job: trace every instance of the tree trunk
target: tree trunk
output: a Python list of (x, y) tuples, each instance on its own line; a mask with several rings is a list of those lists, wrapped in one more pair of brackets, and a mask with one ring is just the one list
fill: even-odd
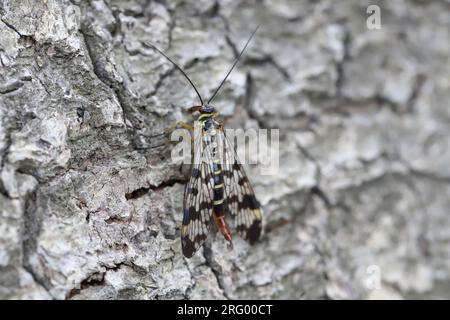
[[(375, 1), (190, 1), (158, 1), (4, 0), (0, 6), (0, 298), (98, 299), (303, 298), (450, 298), (450, 218), (450, 138), (450, 35), (449, 30), (450, 10), (449, 1), (376, 1), (381, 10), (381, 29), (369, 29), (366, 8)], [(184, 186), (189, 176), (189, 168), (171, 162), (171, 144), (160, 146), (164, 138), (148, 138), (179, 120), (189, 121), (192, 117), (184, 111), (198, 102), (194, 91), (173, 65), (143, 43), (154, 43), (185, 68), (203, 96), (210, 96), (258, 23), (259, 30), (244, 57), (214, 102), (228, 128), (280, 128), (280, 167), (276, 175), (261, 175), (257, 165), (247, 170), (264, 211), (264, 234), (260, 242), (252, 246), (235, 236), (231, 247), (214, 231), (193, 259), (185, 259), (181, 253), (180, 232)]]

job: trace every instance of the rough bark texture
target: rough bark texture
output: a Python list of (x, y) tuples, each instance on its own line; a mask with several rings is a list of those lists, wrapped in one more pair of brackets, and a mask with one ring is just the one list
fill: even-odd
[[(161, 1), (1, 0), (0, 13), (0, 298), (100, 299), (299, 298), (367, 298), (450, 297), (450, 145), (450, 5), (449, 1), (294, 1)], [(248, 172), (265, 211), (265, 233), (260, 243), (252, 247), (236, 237), (233, 248), (228, 248), (223, 237), (213, 234), (197, 255), (187, 261), (181, 254), (179, 238), (183, 189), (189, 169), (171, 163), (170, 148), (147, 149), (156, 142), (147, 138), (178, 120), (191, 118), (183, 111), (197, 101), (192, 89), (170, 64), (142, 43), (151, 40), (184, 66), (205, 97), (211, 94), (256, 24), (263, 24), (246, 55), (215, 103), (225, 118), (226, 126), (245, 128), (280, 128), (280, 172), (272, 176), (259, 176), (255, 167)], [(370, 30), (366, 27), (367, 5), (377, 3), (381, 9), (382, 30)], [(373, 264), (380, 268), (381, 288), (372, 291), (365, 287)]]

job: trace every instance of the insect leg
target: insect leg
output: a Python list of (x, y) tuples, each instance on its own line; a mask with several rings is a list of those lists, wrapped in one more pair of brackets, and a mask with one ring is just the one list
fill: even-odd
[(167, 128), (161, 133), (154, 136), (152, 137), (164, 135), (168, 135), (172, 133), (175, 129), (179, 128), (183, 128), (191, 131), (195, 128), (191, 125), (187, 123), (180, 121), (178, 121), (168, 128)]
[(199, 112), (202, 106), (193, 106), (188, 109), (187, 110), (188, 114), (189, 113)]
[[(195, 130), (193, 126), (187, 123), (180, 121), (178, 121), (169, 127), (165, 129), (161, 132), (153, 135), (141, 135), (141, 136), (152, 139), (160, 137), (168, 138), (169, 136), (175, 129), (182, 128), (192, 131)], [(157, 148), (162, 146), (166, 146), (170, 141), (167, 142), (145, 148), (140, 148), (143, 149), (150, 149)]]

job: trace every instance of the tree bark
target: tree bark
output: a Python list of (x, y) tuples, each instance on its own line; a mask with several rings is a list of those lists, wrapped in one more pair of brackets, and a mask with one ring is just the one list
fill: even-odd
[[(450, 45), (450, 6), (448, 1), (374, 1), (381, 9), (381, 29), (370, 30), (366, 25), (368, 1), (158, 1), (4, 0), (0, 6), (0, 299), (143, 299), (330, 298), (334, 299), (401, 298), (450, 298), (450, 218), (450, 139)], [(151, 137), (176, 121), (192, 119), (184, 110), (198, 102), (194, 91), (170, 63), (143, 43), (151, 41), (172, 57), (190, 74), (203, 96), (210, 96), (257, 24), (262, 25), (246, 54), (215, 101), (228, 128), (280, 128), (280, 167), (277, 174), (262, 176), (256, 166), (247, 170), (264, 210), (264, 236), (254, 247), (235, 236), (232, 249), (221, 236), (212, 232), (203, 248), (190, 260), (181, 254), (180, 231), (184, 185), (189, 177), (189, 168), (171, 163), (171, 146), (151, 148), (162, 141)]]

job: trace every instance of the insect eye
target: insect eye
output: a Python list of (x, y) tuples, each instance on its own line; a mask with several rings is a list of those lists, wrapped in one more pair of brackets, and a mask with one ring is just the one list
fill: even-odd
[(204, 113), (209, 114), (214, 112), (214, 107), (210, 105), (206, 105), (201, 108), (201, 113)]

